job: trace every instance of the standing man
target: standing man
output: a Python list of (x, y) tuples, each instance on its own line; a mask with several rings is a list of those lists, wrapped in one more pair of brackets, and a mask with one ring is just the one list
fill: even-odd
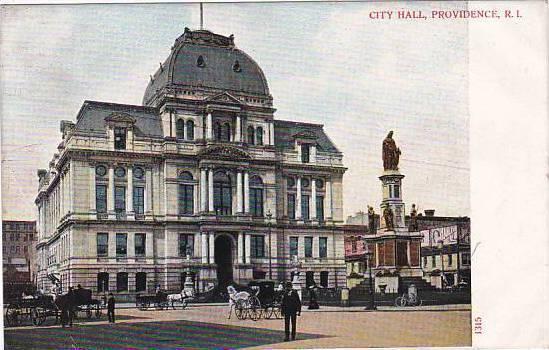
[(300, 316), (301, 310), (301, 302), (297, 291), (292, 288), (292, 283), (287, 281), (286, 286), (286, 290), (285, 290), (282, 298), (281, 309), (283, 315), (285, 319), (285, 337), (284, 341), (290, 341), (290, 331), (289, 329), (291, 321), (292, 327), (291, 339), (295, 341), (296, 333), (296, 326), (297, 316)]
[(109, 323), (115, 323), (115, 299), (113, 295), (113, 293), (109, 293), (109, 298), (107, 304), (107, 313), (109, 321)]

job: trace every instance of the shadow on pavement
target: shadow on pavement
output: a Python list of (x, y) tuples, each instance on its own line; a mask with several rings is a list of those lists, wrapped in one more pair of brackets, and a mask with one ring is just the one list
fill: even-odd
[[(62, 348), (99, 349), (145, 348), (166, 349), (183, 348), (187, 349), (222, 348), (234, 349), (278, 343), (283, 342), (284, 332), (272, 330), (247, 327), (240, 327), (209, 323), (186, 321), (167, 321), (162, 322), (120, 323), (112, 325), (107, 324), (97, 325), (79, 325), (72, 328), (43, 328), (30, 331), (28, 329), (12, 330), (4, 333), (4, 339), (5, 349), (58, 349)], [(324, 335), (298, 333), (297, 340), (311, 339), (325, 337)], [(287, 347), (292, 347), (290, 342)]]

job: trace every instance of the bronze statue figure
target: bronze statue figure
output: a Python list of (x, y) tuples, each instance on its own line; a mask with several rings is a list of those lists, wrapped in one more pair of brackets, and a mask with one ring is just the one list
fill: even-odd
[(384, 209), (383, 214), (385, 221), (386, 230), (392, 230), (394, 229), (393, 212), (389, 206), (388, 206)]
[(375, 234), (376, 229), (375, 220), (375, 213), (373, 207), (369, 206), (368, 207), (368, 217), (369, 233), (374, 234)]
[(409, 230), (410, 231), (415, 232), (413, 231), (418, 231), (417, 216), (417, 210), (415, 204), (412, 204), (412, 207), (410, 215)]
[(399, 157), (401, 153), (400, 149), (396, 145), (395, 141), (392, 137), (394, 131), (390, 131), (385, 139), (384, 138), (382, 149), (382, 154), (383, 160), (384, 170), (398, 170)]

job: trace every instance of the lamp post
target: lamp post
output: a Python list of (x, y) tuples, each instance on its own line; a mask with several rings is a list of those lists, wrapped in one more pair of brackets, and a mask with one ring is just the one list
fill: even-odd
[(373, 254), (369, 249), (366, 241), (364, 241), (365, 253), (364, 252), (369, 273), (369, 286), (370, 298), (369, 303), (365, 310), (375, 310), (377, 309), (375, 305), (375, 292), (373, 284), (371, 266), (371, 262)]
[(272, 280), (272, 256), (271, 237), (271, 224), (272, 214), (270, 210), (271, 209), (269, 209), (266, 214), (268, 222), (269, 238), (269, 279)]
[(441, 288), (444, 289), (445, 272), (444, 271), (443, 252), (443, 241), (441, 240), (439, 240), (437, 245), (440, 253), (441, 263)]

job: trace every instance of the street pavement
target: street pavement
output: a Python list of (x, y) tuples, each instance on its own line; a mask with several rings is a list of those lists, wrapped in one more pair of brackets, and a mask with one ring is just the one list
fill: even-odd
[(228, 308), (226, 304), (194, 305), (184, 310), (153, 310), (143, 311), (132, 308), (117, 309), (117, 324), (107, 324), (105, 315), (99, 320), (80, 320), (71, 328), (62, 329), (50, 319), (41, 327), (26, 326), (5, 329), (4, 334), (5, 349), (57, 349), (61, 348), (112, 349), (132, 348), (143, 349), (214, 349), (306, 348), (365, 347), (471, 346), (471, 314), (469, 305), (454, 305), (398, 310), (394, 308), (382, 308), (378, 311), (363, 311), (362, 307), (343, 308), (339, 307), (323, 307), (319, 310), (304, 310), (298, 321), (298, 335), (296, 341), (284, 342), (283, 320), (238, 320), (234, 315), (227, 320)]

